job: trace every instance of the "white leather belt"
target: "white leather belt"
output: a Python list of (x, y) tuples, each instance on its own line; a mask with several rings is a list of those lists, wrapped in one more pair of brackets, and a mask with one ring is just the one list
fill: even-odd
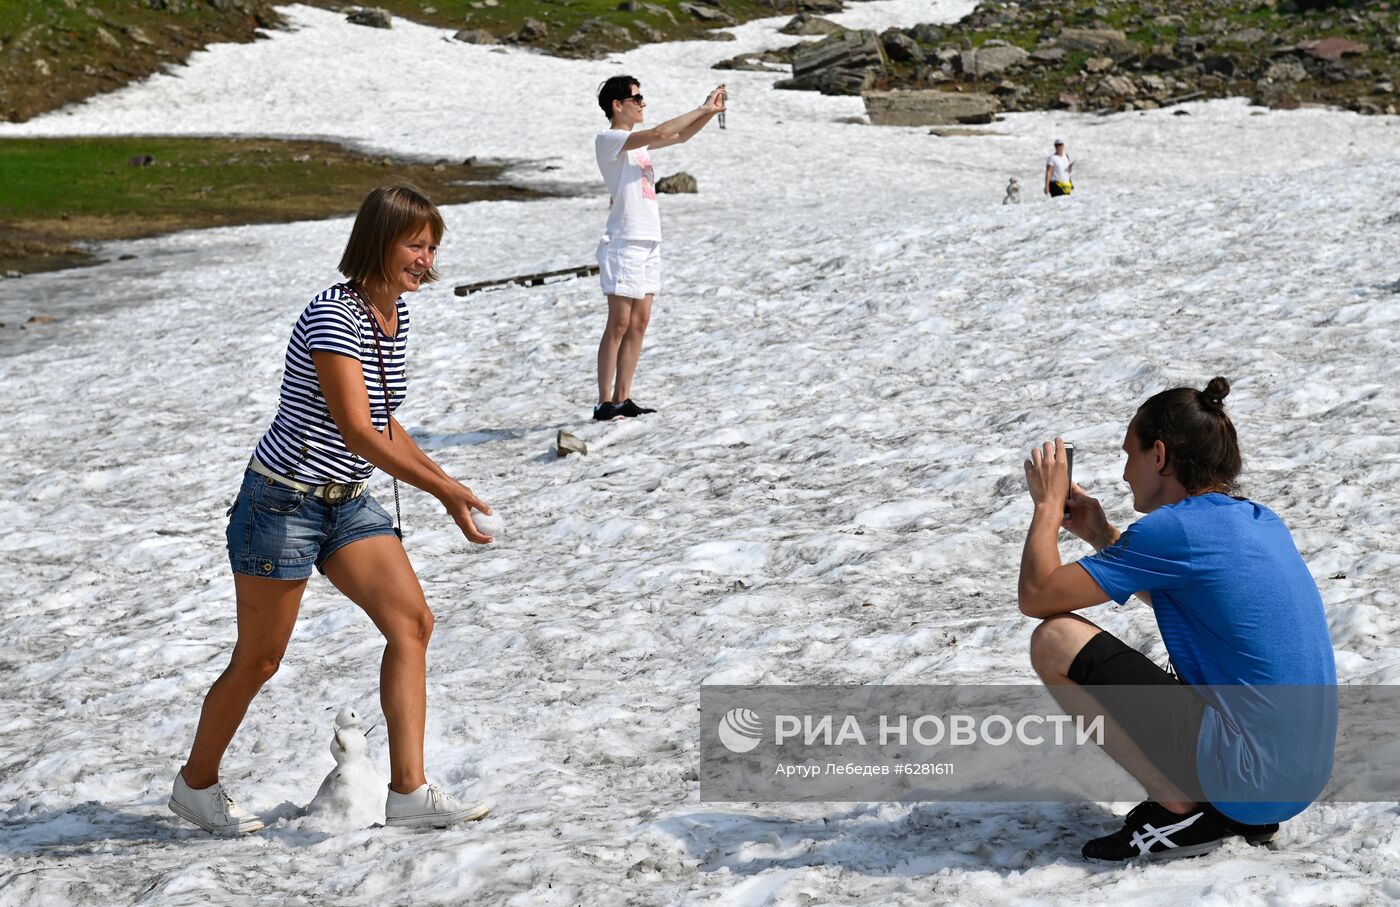
[(248, 464), (249, 470), (266, 478), (270, 481), (315, 497), (331, 504), (337, 504), (352, 500), (363, 494), (367, 487), (368, 482), (350, 483), (328, 483), (321, 485), (314, 485), (297, 481), (286, 477), (272, 470), (253, 457)]

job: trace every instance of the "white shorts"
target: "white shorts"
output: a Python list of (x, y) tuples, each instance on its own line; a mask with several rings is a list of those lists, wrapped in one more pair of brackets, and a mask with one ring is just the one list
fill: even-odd
[(611, 240), (605, 237), (599, 244), (597, 252), (603, 294), (639, 299), (659, 292), (661, 267), (660, 242), (650, 241)]

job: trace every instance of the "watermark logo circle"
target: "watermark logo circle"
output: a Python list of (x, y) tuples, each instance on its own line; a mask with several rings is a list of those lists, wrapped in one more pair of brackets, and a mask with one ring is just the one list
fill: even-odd
[(727, 712), (720, 721), (718, 727), (718, 736), (725, 747), (735, 753), (746, 753), (757, 747), (762, 740), (762, 726), (758, 715), (750, 709), (734, 708)]

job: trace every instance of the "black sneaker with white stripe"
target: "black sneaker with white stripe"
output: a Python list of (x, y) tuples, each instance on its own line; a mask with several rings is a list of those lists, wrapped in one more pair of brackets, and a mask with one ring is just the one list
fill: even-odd
[(1251, 843), (1265, 843), (1278, 831), (1278, 825), (1243, 825), (1232, 821), (1208, 805), (1186, 814), (1175, 814), (1153, 800), (1140, 804), (1128, 813), (1122, 828), (1113, 834), (1091, 840), (1082, 847), (1082, 854), (1087, 860), (1124, 861), (1142, 858), (1153, 859), (1166, 859), (1201, 855), (1215, 849), (1229, 837), (1240, 835)]
[(619, 406), (611, 402), (604, 402), (596, 405), (593, 411), (593, 419), (596, 421), (613, 421), (622, 418), (624, 414), (620, 411)]

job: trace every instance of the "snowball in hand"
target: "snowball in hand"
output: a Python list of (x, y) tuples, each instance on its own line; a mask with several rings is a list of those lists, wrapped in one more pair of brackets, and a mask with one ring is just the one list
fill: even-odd
[(472, 520), (478, 530), (486, 535), (493, 536), (499, 535), (504, 530), (504, 523), (500, 516), (494, 513), (490, 515), (485, 514), (479, 511), (472, 511)]

